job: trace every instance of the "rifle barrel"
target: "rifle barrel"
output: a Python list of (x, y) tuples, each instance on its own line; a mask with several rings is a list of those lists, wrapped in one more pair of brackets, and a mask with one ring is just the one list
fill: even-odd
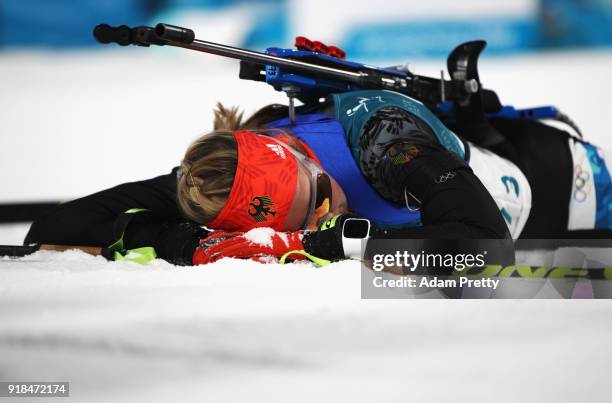
[[(232, 58), (264, 65), (273, 65), (289, 69), (291, 71), (321, 75), (331, 79), (337, 79), (359, 85), (364, 85), (370, 74), (363, 72), (355, 72), (304, 62), (297, 60), (283, 58), (268, 54), (197, 39), (195, 39), (190, 44), (172, 41), (167, 41), (167, 45), (179, 47)], [(386, 85), (382, 81), (381, 85)]]

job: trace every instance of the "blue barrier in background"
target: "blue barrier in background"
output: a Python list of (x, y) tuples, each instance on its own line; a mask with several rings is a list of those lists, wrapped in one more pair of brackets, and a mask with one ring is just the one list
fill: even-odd
[[(488, 54), (508, 54), (541, 49), (612, 46), (612, 2), (608, 0), (540, 0), (536, 14), (519, 18), (498, 16), (488, 19), (480, 17), (469, 20), (440, 19), (392, 22), (376, 22), (350, 25), (344, 37), (336, 43), (347, 51), (351, 58), (363, 60), (420, 56), (433, 57), (445, 56), (457, 43), (478, 38), (489, 41)], [(0, 0), (0, 49), (23, 47), (70, 47), (89, 46), (95, 43), (91, 35), (92, 27), (99, 23), (138, 25), (151, 24), (180, 10), (220, 11), (248, 5), (253, 18), (235, 23), (248, 25), (241, 42), (234, 45), (262, 50), (267, 47), (292, 44), (292, 38), (288, 37), (289, 6), (285, 0), (54, 0)], [(377, 7), (378, 1), (363, 1), (359, 7)]]
[(540, 46), (544, 48), (561, 48), (607, 46), (612, 45), (612, 2), (608, 0), (540, 0), (539, 16), (541, 29)]
[(453, 48), (460, 43), (484, 37), (488, 42), (487, 55), (515, 53), (535, 48), (538, 44), (539, 30), (536, 19), (511, 19), (495, 18), (484, 21), (477, 20), (473, 21), (440, 20), (426, 21), (418, 21), (410, 23), (378, 24), (356, 26), (350, 31), (343, 49), (352, 57), (357, 59), (374, 58), (388, 58), (394, 55), (423, 56), (430, 57), (446, 57)]
[(1, 0), (0, 5), (0, 47), (24, 47), (33, 46), (68, 47), (94, 45), (95, 43), (91, 33), (94, 26), (102, 21), (106, 21), (112, 24), (141, 24), (152, 16), (158, 6), (155, 1), (141, 1), (107, 0), (102, 1), (84, 0), (80, 1), (70, 0)]

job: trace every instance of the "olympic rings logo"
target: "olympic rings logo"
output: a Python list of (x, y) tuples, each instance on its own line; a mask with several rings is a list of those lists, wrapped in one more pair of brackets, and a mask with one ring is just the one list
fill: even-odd
[(440, 176), (435, 182), (438, 184), (443, 183), (455, 177), (456, 176), (455, 172), (451, 171), (448, 172)]
[(573, 193), (574, 200), (580, 203), (584, 202), (587, 198), (590, 193), (591, 189), (590, 182), (590, 175), (588, 171), (583, 170), (580, 165), (576, 165), (575, 170), (574, 187), (575, 189)]

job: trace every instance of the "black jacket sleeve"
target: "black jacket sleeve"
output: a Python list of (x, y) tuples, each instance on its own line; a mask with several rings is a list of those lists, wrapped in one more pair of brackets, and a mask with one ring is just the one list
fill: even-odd
[(509, 238), (507, 227), (496, 204), (484, 186), (474, 174), (466, 162), (440, 145), (431, 132), (419, 125), (415, 125), (414, 118), (402, 110), (389, 108), (375, 114), (365, 126), (363, 135), (370, 139), (369, 143), (381, 148), (375, 160), (370, 152), (370, 169), (364, 172), (372, 184), (386, 199), (399, 204), (408, 204), (414, 208), (419, 208), (423, 226), (409, 229), (379, 231), (379, 235), (384, 236), (415, 238)]
[[(176, 168), (172, 173), (141, 181), (126, 183), (71, 201), (58, 205), (33, 222), (23, 244), (52, 244), (107, 247), (123, 236), (125, 250), (147, 246), (154, 247), (159, 257), (175, 264), (187, 265), (191, 264), (191, 258), (198, 240), (206, 236), (207, 231), (182, 217), (176, 201)], [(124, 212), (133, 208), (147, 209), (146, 213), (135, 214), (127, 225), (123, 225), (120, 218)]]

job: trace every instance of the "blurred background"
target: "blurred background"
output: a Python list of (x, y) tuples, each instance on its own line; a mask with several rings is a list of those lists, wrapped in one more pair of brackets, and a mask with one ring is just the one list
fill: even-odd
[(3, 0), (0, 9), (0, 44), (3, 50), (37, 48), (68, 49), (96, 46), (91, 34), (92, 27), (103, 21), (113, 24), (141, 25), (167, 21), (189, 26), (204, 34), (231, 40), (235, 46), (263, 49), (290, 43), (295, 35), (311, 35), (342, 47), (354, 57), (364, 59), (410, 58), (418, 56), (443, 57), (459, 42), (484, 37), (490, 42), (488, 54), (509, 54), (559, 48), (599, 47), (612, 45), (612, 0), (516, 0), (504, 2), (492, 2), (484, 0), (470, 0), (459, 2), (447, 0), (422, 1), (408, 0), (388, 0), (380, 2), (339, 0), (332, 2), (317, 0), (82, 0)]
[[(481, 78), (485, 86), (497, 91), (503, 103), (522, 107), (554, 104), (575, 120), (591, 142), (612, 148), (611, 134), (605, 118), (612, 88), (612, 0), (516, 0), (496, 3), (489, 0), (450, 1), (382, 0), (377, 1), (269, 0), (0, 0), (0, 165), (0, 221), (22, 221), (50, 203), (75, 198), (122, 182), (140, 180), (167, 172), (178, 163), (189, 142), (212, 128), (211, 111), (217, 101), (243, 107), (247, 114), (269, 102), (285, 102), (285, 97), (264, 84), (238, 80), (238, 61), (180, 49), (103, 46), (96, 43), (91, 34), (96, 23), (150, 25), (161, 21), (194, 29), (197, 38), (263, 51), (268, 46), (291, 47), (297, 34), (345, 48), (349, 59), (383, 66), (409, 63), (417, 74), (439, 76), (447, 55), (461, 41), (485, 38), (489, 44), (481, 60)], [(0, 226), (0, 243), (20, 243), (27, 226)]]

